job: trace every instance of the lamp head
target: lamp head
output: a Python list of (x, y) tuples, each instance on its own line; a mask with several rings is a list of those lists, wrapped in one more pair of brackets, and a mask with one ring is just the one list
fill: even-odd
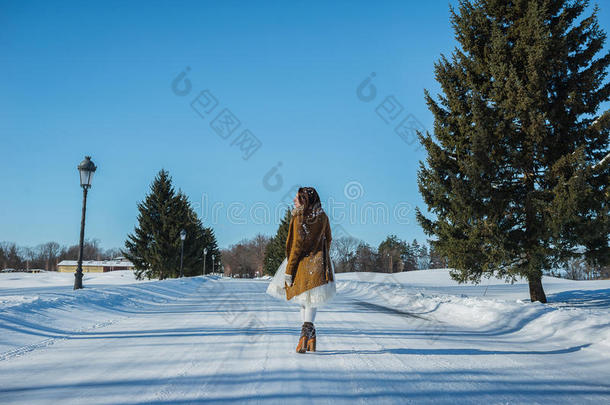
[(84, 160), (79, 164), (78, 168), (80, 175), (80, 179), (81, 187), (85, 188), (90, 189), (93, 175), (97, 168), (91, 160), (91, 156), (86, 156)]

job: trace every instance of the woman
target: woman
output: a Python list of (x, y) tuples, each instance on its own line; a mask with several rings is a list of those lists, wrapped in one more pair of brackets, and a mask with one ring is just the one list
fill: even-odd
[(329, 302), (334, 296), (336, 292), (334, 273), (329, 255), (331, 232), (328, 217), (322, 209), (319, 195), (313, 187), (301, 187), (296, 194), (286, 244), (286, 257), (278, 269), (266, 292), (271, 295), (300, 305), (303, 324), (299, 341), (296, 350), (299, 354), (308, 351), (316, 351), (316, 335), (313, 323), (315, 318), (317, 308)]

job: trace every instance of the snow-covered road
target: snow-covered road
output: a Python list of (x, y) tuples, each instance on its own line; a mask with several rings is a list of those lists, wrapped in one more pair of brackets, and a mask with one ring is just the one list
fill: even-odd
[[(141, 306), (125, 307), (106, 314), (107, 319), (73, 334), (49, 324), (45, 331), (24, 323), (13, 327), (8, 316), (0, 320), (2, 330), (33, 334), (32, 344), (0, 359), (0, 404), (153, 404), (230, 403), (416, 403), (489, 404), (606, 403), (610, 401), (609, 358), (590, 348), (588, 343), (577, 344), (549, 338), (535, 339), (528, 316), (482, 328), (475, 321), (472, 327), (440, 317), (432, 310), (397, 309), (390, 301), (371, 299), (351, 288), (341, 288), (332, 305), (319, 309), (315, 323), (318, 337), (318, 352), (303, 354), (294, 353), (301, 325), (297, 307), (287, 305), (266, 295), (267, 282), (260, 280), (236, 280), (200, 277), (187, 280), (188, 293)], [(168, 285), (179, 287), (183, 281), (167, 280)]]

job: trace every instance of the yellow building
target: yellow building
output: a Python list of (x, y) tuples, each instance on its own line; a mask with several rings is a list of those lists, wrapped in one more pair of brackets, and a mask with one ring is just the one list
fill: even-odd
[[(111, 260), (97, 261), (82, 261), (82, 269), (84, 273), (99, 273), (120, 270), (134, 270), (134, 265), (129, 261), (122, 257), (119, 257)], [(63, 272), (74, 273), (77, 268), (77, 260), (62, 260), (58, 265), (58, 271)]]

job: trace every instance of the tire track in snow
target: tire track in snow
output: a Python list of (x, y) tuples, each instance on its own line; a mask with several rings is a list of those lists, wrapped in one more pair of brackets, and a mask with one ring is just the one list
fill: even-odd
[[(211, 392), (207, 389), (221, 384), (223, 376), (222, 369), (232, 360), (242, 358), (247, 344), (236, 342), (211, 342), (215, 345), (221, 343), (224, 350), (220, 352), (224, 354), (212, 362), (208, 359), (192, 360), (176, 374), (168, 379), (168, 382), (151, 394), (155, 401), (169, 403), (173, 400), (177, 400), (182, 390), (181, 380), (189, 376), (202, 379), (196, 391), (188, 393), (195, 397), (192, 401), (218, 400), (218, 398), (210, 397)], [(228, 281), (216, 280), (209, 283), (201, 288), (208, 292), (211, 300), (216, 300), (225, 303), (229, 302), (228, 306), (223, 308), (227, 313), (241, 308), (241, 303), (230, 300), (234, 295), (233, 290), (225, 291), (224, 285)], [(206, 300), (207, 294), (199, 294), (199, 301), (195, 306), (203, 309), (209, 306), (210, 300)], [(207, 372), (204, 377), (196, 375), (196, 371), (204, 367)], [(194, 343), (189, 346), (196, 351), (202, 347), (202, 343)], [(223, 325), (227, 321), (219, 314), (215, 314)], [(220, 287), (222, 292), (214, 294), (216, 287)], [(244, 336), (236, 331), (236, 337)], [(179, 400), (183, 401), (188, 399), (180, 398)], [(230, 327), (232, 322), (228, 322)], [(213, 345), (208, 344), (208, 348)]]
[[(181, 380), (189, 376), (194, 374), (193, 370), (200, 369), (204, 361), (201, 357), (193, 359), (193, 353), (197, 353), (201, 346), (197, 342), (188, 344), (188, 348), (180, 352), (179, 358), (175, 358), (173, 361), (181, 366), (177, 368), (178, 372), (173, 370), (168, 372), (167, 382), (150, 394), (155, 401), (169, 403), (173, 400), (177, 400), (180, 393), (182, 393), (182, 388)], [(182, 301), (193, 301), (185, 304), (195, 310), (205, 308), (205, 300), (201, 299), (202, 291), (208, 288), (212, 284), (217, 280), (209, 280), (202, 284), (194, 293), (180, 299)], [(187, 317), (187, 323), (181, 326), (187, 329), (192, 326), (200, 327), (200, 320), (195, 317)], [(185, 398), (180, 398), (180, 400), (185, 400)]]
[[(357, 366), (351, 368), (358, 370), (366, 370), (372, 373), (378, 372), (383, 373), (387, 372), (387, 368), (393, 364), (395, 369), (410, 370), (413, 369), (395, 354), (386, 352), (382, 354), (384, 358), (390, 360), (389, 362), (384, 360), (374, 361), (367, 355), (361, 354), (357, 357), (357, 361), (365, 363), (367, 367)], [(362, 324), (348, 319), (344, 315), (340, 318), (337, 312), (333, 312), (332, 309), (329, 312), (336, 324), (348, 324), (359, 337), (364, 338), (373, 343), (373, 346), (378, 348), (380, 352), (384, 352), (387, 348), (379, 343), (378, 341), (362, 330)], [(405, 386), (409, 380), (409, 375), (407, 371), (393, 371), (399, 373), (404, 379), (404, 383), (390, 382), (391, 392), (403, 392), (406, 390)], [(344, 302), (329, 303), (329, 309), (335, 304), (342, 304), (349, 307), (357, 307), (357, 301), (348, 297), (342, 296)], [(342, 360), (345, 361), (345, 355), (351, 354), (349, 350), (341, 351), (337, 350), (336, 354), (341, 356)], [(368, 388), (361, 388), (357, 385), (357, 394), (365, 394), (369, 392)], [(359, 349), (352, 349), (353, 354), (357, 354)], [(367, 398), (367, 401), (363, 401), (364, 404), (373, 398)], [(352, 312), (358, 314), (357, 309)], [(383, 398), (375, 398), (375, 400), (380, 400)], [(341, 296), (337, 295), (336, 299)], [(383, 367), (379, 366), (383, 363)], [(332, 351), (328, 354), (333, 354)]]
[[(4, 361), (25, 355), (31, 352), (47, 348), (57, 343), (82, 336), (83, 335), (134, 317), (136, 315), (127, 315), (120, 318), (110, 319), (95, 323), (93, 325), (77, 329), (72, 331), (68, 331), (65, 335), (48, 338), (37, 342), (22, 346), (0, 353), (0, 361)], [(202, 283), (202, 287), (200, 287), (192, 293), (175, 299), (176, 300), (169, 300), (153, 303), (156, 304), (162, 303), (166, 304), (170, 302), (188, 298), (199, 293), (199, 292), (205, 283)]]
[[(324, 355), (319, 355), (325, 351), (320, 351), (320, 341), (323, 347), (336, 347), (342, 345), (341, 338), (337, 336), (321, 334), (322, 340), (318, 337), (318, 330), (316, 330), (316, 352), (307, 352), (304, 356), (310, 356), (317, 370), (317, 375), (326, 375), (328, 371), (324, 364), (326, 360)], [(347, 362), (347, 356), (340, 355), (339, 361), (341, 372), (341, 377), (349, 390), (353, 393), (355, 397), (360, 394), (366, 393), (366, 389), (357, 383), (357, 378), (354, 371), (358, 371), (360, 368), (357, 362), (353, 361)], [(320, 322), (323, 326), (328, 323), (334, 323), (338, 322), (335, 311), (319, 311), (316, 317), (324, 320)], [(352, 401), (355, 404), (360, 404), (365, 405), (368, 401), (363, 396)], [(329, 399), (328, 404), (334, 401)], [(328, 314), (330, 319), (325, 319)]]
[[(242, 357), (243, 352), (246, 345), (233, 342), (220, 342), (225, 350), (223, 352), (223, 356), (214, 362), (214, 366), (211, 368), (209, 363), (206, 364), (207, 372), (202, 383), (198, 389), (197, 394), (197, 401), (212, 401), (219, 399), (211, 397), (212, 392), (208, 388), (218, 386), (223, 377), (222, 369), (232, 360)], [(216, 296), (212, 296), (212, 299), (220, 299), (224, 304), (234, 293), (231, 291), (226, 291)], [(234, 310), (237, 304), (232, 301), (228, 301), (231, 303), (227, 311), (231, 311)], [(220, 280), (218, 282), (223, 291), (227, 288), (223, 285), (228, 281)], [(222, 324), (229, 322), (220, 314), (216, 314), (218, 318), (223, 320)], [(235, 344), (239, 347), (237, 351), (230, 350)]]
[[(420, 378), (415, 379), (407, 377), (419, 376), (421, 370), (433, 369), (437, 374), (452, 376), (457, 375), (458, 381), (450, 377), (445, 381), (436, 383), (443, 386), (433, 388), (439, 392), (446, 392), (450, 391), (458, 392), (468, 389), (476, 392), (481, 382), (464, 382), (459, 375), (467, 372), (464, 368), (472, 367), (470, 363), (450, 361), (447, 357), (439, 354), (435, 355), (421, 354), (415, 349), (413, 353), (408, 353), (408, 349), (404, 352), (417, 361), (407, 361), (404, 355), (392, 353), (392, 349), (388, 349), (387, 343), (395, 342), (398, 347), (405, 347), (410, 339), (389, 335), (383, 338), (387, 345), (381, 345), (372, 336), (365, 335), (368, 339), (373, 341), (383, 355), (389, 355), (395, 362), (399, 362), (408, 372), (401, 373), (405, 376), (405, 385), (412, 385), (406, 392), (420, 392), (424, 390), (429, 390), (429, 382)], [(437, 325), (423, 335), (431, 335), (432, 344), (442, 340), (442, 332), (437, 328), (442, 322), (429, 317), (423, 317), (404, 311), (350, 297), (356, 306), (369, 309), (382, 315), (378, 317), (369, 317), (371, 329), (383, 330), (388, 324), (382, 321), (388, 316), (400, 317), (409, 325), (411, 330), (418, 331), (425, 330), (426, 325)], [(507, 403), (511, 403), (516, 398), (510, 397)], [(490, 401), (497, 401), (497, 397), (490, 397)], [(443, 402), (448, 400), (441, 397), (438, 401)], [(478, 377), (485, 379), (490, 378), (483, 375)], [(418, 399), (413, 399), (417, 403), (422, 401)], [(427, 321), (422, 325), (421, 320)], [(462, 373), (455, 374), (456, 370)], [(401, 389), (405, 391), (404, 384)]]
[[(272, 343), (272, 334), (266, 333), (268, 330), (268, 316), (267, 317), (267, 323), (263, 322), (259, 319), (257, 321), (262, 322), (264, 332), (263, 333), (259, 336), (248, 333), (247, 338), (250, 342), (243, 344), (250, 349), (245, 353), (263, 353), (262, 356), (255, 357), (254, 362), (253, 360), (242, 362), (245, 366), (240, 369), (243, 374), (260, 375), (263, 379), (267, 370), (269, 359), (272, 354), (271, 349), (275, 347)], [(249, 317), (256, 317), (255, 311), (260, 315), (261, 312), (269, 315), (270, 308), (269, 303), (272, 298), (263, 291), (260, 290), (260, 284), (250, 284), (253, 291), (247, 292), (256, 298), (260, 297), (264, 305), (253, 308), (249, 308)], [(261, 381), (251, 381), (241, 394), (242, 402), (246, 402), (243, 398), (257, 398), (261, 393)], [(266, 383), (264, 388), (268, 388)], [(261, 402), (257, 400), (253, 402)]]
[[(382, 351), (392, 355), (394, 359), (400, 361), (409, 369), (413, 370), (413, 375), (419, 375), (418, 371), (432, 368), (438, 375), (443, 375), (445, 379), (441, 381), (436, 381), (433, 387), (429, 387), (430, 382), (421, 379), (404, 382), (413, 384), (409, 391), (418, 392), (431, 389), (437, 392), (483, 392), (490, 387), (497, 388), (496, 375), (493, 371), (497, 365), (498, 357), (494, 355), (494, 360), (491, 364), (481, 364), (485, 356), (472, 357), (467, 354), (451, 353), (460, 349), (448, 349), (447, 354), (443, 354), (443, 348), (435, 353), (434, 349), (430, 349), (430, 354), (417, 353), (420, 351), (425, 352), (429, 349), (414, 349), (411, 354), (407, 348), (403, 352), (416, 360), (406, 363), (404, 356), (393, 353), (387, 347), (383, 347)], [(356, 305), (384, 315), (412, 318), (412, 323), (418, 319), (428, 319), (424, 317), (415, 316), (407, 311), (402, 311), (354, 298), (350, 298)], [(478, 396), (476, 402), (485, 402), (490, 403), (497, 402), (499, 396), (503, 403), (528, 403), (527, 397), (506, 388), (507, 394), (501, 395), (498, 391), (494, 395), (488, 394)], [(501, 356), (501, 365), (500, 370), (516, 370), (529, 368), (531, 358), (524, 358), (523, 363), (512, 355)], [(449, 335), (449, 341), (437, 330), (430, 333), (434, 338), (432, 344), (438, 342), (448, 342), (452, 348), (456, 341), (454, 334), (459, 332), (461, 328), (457, 327)], [(372, 329), (382, 330), (388, 325), (383, 322), (384, 317), (369, 317)], [(396, 342), (396, 347), (404, 346), (405, 339), (390, 334), (383, 339), (387, 342)], [(538, 372), (534, 370), (540, 380), (549, 377), (543, 372)], [(450, 396), (446, 397), (436, 397), (439, 402), (450, 401)], [(471, 374), (476, 375), (476, 380), (464, 381)], [(420, 331), (424, 327), (421, 323), (412, 329)], [(478, 338), (488, 338), (483, 331)], [(477, 343), (471, 343), (467, 341), (463, 342), (468, 346)], [(489, 369), (489, 373), (480, 373), (484, 369)], [(457, 356), (461, 356), (460, 361), (456, 361)], [(515, 334), (511, 330), (508, 335)], [(438, 370), (446, 370), (440, 374)], [(431, 325), (433, 320), (429, 319)], [(511, 342), (511, 346), (516, 342)], [(490, 370), (490, 365), (494, 366)]]
[(0, 361), (3, 361), (19, 357), (36, 350), (46, 348), (56, 343), (67, 340), (92, 331), (112, 325), (120, 321), (122, 319), (112, 319), (95, 324), (89, 327), (76, 330), (69, 333), (64, 336), (48, 338), (38, 342), (20, 347), (1, 353), (0, 354)]

